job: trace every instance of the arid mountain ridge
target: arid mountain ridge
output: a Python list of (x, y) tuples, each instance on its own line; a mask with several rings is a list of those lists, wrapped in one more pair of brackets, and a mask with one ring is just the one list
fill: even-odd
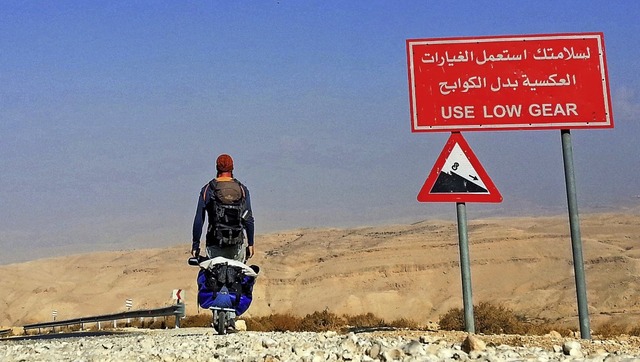
[[(261, 271), (254, 292), (254, 300), (246, 315), (257, 316), (279, 313), (302, 315), (322, 310), (353, 315), (370, 312), (388, 320), (407, 318), (423, 323), (434, 321), (451, 308), (462, 308), (462, 298), (457, 228), (454, 221), (426, 220), (408, 225), (393, 225), (344, 229), (302, 229), (256, 236), (257, 255), (248, 263), (260, 265)], [(172, 303), (171, 294), (174, 289), (183, 289), (188, 314), (205, 313), (196, 306), (196, 267), (187, 266), (188, 245), (178, 245), (170, 248), (102, 252), (45, 259), (0, 266), (0, 326), (15, 326), (51, 320), (52, 310), (58, 310), (58, 320), (125, 311), (125, 299), (133, 299), (134, 309), (161, 307)], [(567, 216), (490, 218), (468, 221), (473, 299), (475, 304), (481, 301), (500, 303), (530, 318), (565, 322), (578, 328), (576, 297), (571, 244)], [(580, 215), (589, 311), (592, 325), (609, 321), (624, 324), (637, 324), (640, 320), (640, 212), (600, 213)]]

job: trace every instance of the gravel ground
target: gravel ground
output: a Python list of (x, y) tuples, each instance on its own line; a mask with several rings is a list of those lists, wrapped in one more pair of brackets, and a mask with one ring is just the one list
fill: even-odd
[(585, 340), (556, 336), (478, 335), (469, 337), (465, 332), (383, 331), (375, 332), (340, 334), (333, 332), (318, 333), (306, 332), (240, 332), (222, 336), (216, 334), (210, 328), (185, 328), (165, 330), (144, 330), (130, 329), (114, 335), (92, 336), (31, 340), (0, 340), (0, 361), (10, 362), (23, 361), (98, 361), (102, 362), (135, 361), (304, 361), (480, 361), (640, 361), (640, 337), (620, 337), (609, 340)]
[[(622, 335), (608, 339), (605, 339), (595, 336), (590, 340), (586, 340), (575, 337), (563, 337), (559, 335), (532, 336), (524, 335), (503, 335), (477, 335), (477, 337), (483, 341), (489, 346), (496, 346), (505, 345), (513, 347), (540, 348), (547, 351), (550, 351), (559, 346), (564, 346), (565, 343), (574, 341), (580, 343), (582, 353), (586, 356), (591, 356), (606, 353), (612, 355), (628, 355), (633, 356), (640, 361), (640, 337)], [(407, 331), (405, 332), (393, 332), (394, 334), (403, 336), (405, 338), (414, 339), (424, 335), (443, 340), (453, 344), (460, 344), (467, 336), (467, 332), (453, 332), (449, 331), (429, 332)]]

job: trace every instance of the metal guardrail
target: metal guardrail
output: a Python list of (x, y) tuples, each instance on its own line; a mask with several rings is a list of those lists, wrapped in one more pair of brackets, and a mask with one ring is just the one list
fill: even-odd
[(89, 323), (96, 323), (106, 321), (115, 321), (123, 319), (135, 318), (158, 317), (175, 315), (176, 320), (175, 326), (180, 327), (180, 318), (185, 316), (185, 304), (177, 304), (172, 306), (155, 309), (137, 310), (112, 314), (78, 318), (58, 321), (30, 324), (23, 326), (25, 332), (30, 329), (54, 328), (58, 326), (81, 325)]
[(0, 335), (8, 334), (12, 332), (12, 329), (3, 329), (5, 330), (0, 330)]

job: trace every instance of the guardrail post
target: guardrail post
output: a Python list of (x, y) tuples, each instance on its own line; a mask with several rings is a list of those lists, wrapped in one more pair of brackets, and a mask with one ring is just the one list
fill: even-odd
[(180, 328), (180, 319), (185, 316), (185, 308), (184, 304), (179, 301), (177, 303), (177, 307), (175, 311), (175, 328)]

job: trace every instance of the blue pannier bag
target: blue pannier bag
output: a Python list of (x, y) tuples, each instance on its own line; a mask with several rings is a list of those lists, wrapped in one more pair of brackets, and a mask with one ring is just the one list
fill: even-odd
[(244, 313), (249, 307), (252, 300), (252, 291), (259, 268), (256, 266), (249, 267), (242, 263), (221, 257), (217, 257), (200, 263), (201, 269), (198, 274), (197, 280), (198, 288), (198, 304), (203, 308), (233, 308), (238, 316)]

